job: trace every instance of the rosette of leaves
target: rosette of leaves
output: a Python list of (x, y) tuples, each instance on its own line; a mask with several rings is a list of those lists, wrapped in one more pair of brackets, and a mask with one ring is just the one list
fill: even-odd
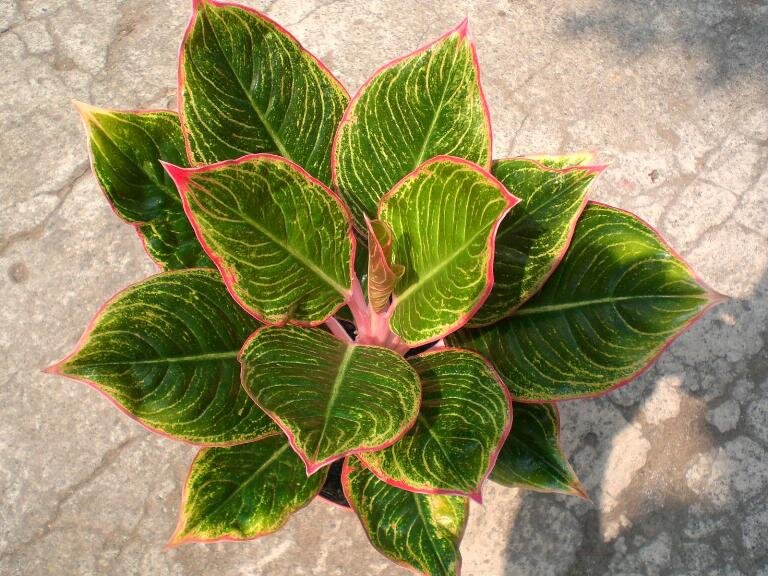
[(553, 402), (605, 393), (635, 377), (682, 331), (722, 297), (709, 289), (647, 223), (627, 212), (588, 200), (590, 186), (603, 169), (589, 154), (492, 159), (490, 119), (481, 86), (475, 47), (464, 23), (432, 43), (379, 69), (352, 98), (327, 68), (275, 22), (250, 8), (209, 0), (196, 0), (180, 51), (177, 111), (115, 111), (81, 104), (95, 177), (118, 216), (134, 226), (161, 272), (122, 291), (100, 308), (73, 353), (47, 370), (89, 383), (142, 425), (168, 437), (201, 446), (184, 485), (179, 524), (170, 542), (242, 540), (272, 533), (320, 494), (353, 509), (372, 544), (391, 560), (429, 576), (460, 573), (459, 545), (472, 499), (479, 500), (487, 477), (503, 485), (581, 495), (585, 494), (559, 445), (559, 415)]

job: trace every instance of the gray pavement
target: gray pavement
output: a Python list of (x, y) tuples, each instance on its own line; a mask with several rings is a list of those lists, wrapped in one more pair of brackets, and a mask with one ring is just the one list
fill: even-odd
[[(656, 225), (714, 288), (733, 297), (680, 338), (651, 370), (631, 385), (600, 399), (563, 403), (564, 445), (594, 502), (488, 486), (484, 506), (473, 506), (464, 544), (464, 574), (475, 576), (522, 575), (768, 575), (768, 326), (768, 2), (756, 0), (628, 0), (308, 1), (247, 2), (282, 22), (354, 92), (377, 66), (436, 37), (468, 15), (478, 44), (484, 84), (493, 117), (495, 156), (596, 149), (611, 166), (595, 186), (594, 197), (633, 211)], [(84, 385), (40, 374), (40, 369), (70, 349), (99, 305), (119, 288), (154, 272), (132, 230), (111, 213), (87, 167), (84, 135), (69, 97), (104, 106), (134, 108), (175, 106), (176, 51), (190, 3), (182, 0), (0, 0), (0, 60), (3, 84), (0, 115), (0, 575), (404, 575), (370, 548), (355, 517), (318, 501), (296, 515), (281, 533), (245, 544), (190, 545), (167, 551), (163, 546), (175, 526), (181, 484), (194, 449), (149, 434)]]

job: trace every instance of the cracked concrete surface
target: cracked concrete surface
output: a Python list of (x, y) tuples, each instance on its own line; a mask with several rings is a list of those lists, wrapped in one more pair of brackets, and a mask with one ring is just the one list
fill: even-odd
[[(594, 149), (612, 165), (595, 186), (594, 197), (636, 212), (657, 227), (713, 287), (733, 297), (690, 330), (641, 379), (605, 397), (562, 404), (564, 445), (593, 502), (487, 486), (484, 507), (474, 506), (462, 550), (467, 575), (768, 575), (768, 328), (768, 2), (757, 0), (710, 0), (432, 1), (381, 0), (377, 2), (254, 0), (324, 61), (353, 92), (378, 65), (441, 34), (468, 14), (478, 43), (484, 84), (493, 117), (495, 156)], [(184, 0), (0, 0), (0, 58), (4, 72), (4, 97), (0, 103), (0, 284), (3, 296), (0, 319), (0, 573), (11, 575), (289, 575), (405, 574), (370, 549), (354, 516), (318, 501), (296, 515), (279, 534), (248, 543), (163, 547), (176, 522), (179, 488), (194, 449), (144, 432), (86, 386), (41, 374), (38, 370), (70, 349), (99, 305), (117, 289), (154, 272), (132, 231), (111, 213), (87, 167), (84, 137), (70, 97), (104, 106), (131, 108), (174, 106), (176, 51), (189, 6)]]

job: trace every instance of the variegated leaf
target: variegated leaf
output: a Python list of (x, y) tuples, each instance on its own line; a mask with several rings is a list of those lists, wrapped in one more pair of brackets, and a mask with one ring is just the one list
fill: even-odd
[(198, 452), (192, 464), (183, 492), (179, 523), (169, 545), (176, 545), (188, 542), (206, 542), (251, 539), (277, 531), (293, 513), (307, 505), (319, 492), (325, 480), (325, 471), (307, 477), (302, 461), (292, 450), (284, 435), (278, 433), (255, 442), (227, 448), (207, 448)]
[(366, 216), (365, 220), (368, 230), (368, 263), (367, 288), (369, 304), (375, 312), (381, 312), (387, 307), (392, 292), (397, 281), (404, 273), (404, 266), (397, 264), (391, 265), (392, 240), (393, 241), (391, 228), (384, 222), (379, 220), (370, 221)]
[(48, 371), (86, 382), (110, 398), (117, 406), (150, 429), (177, 439), (199, 444), (224, 445), (251, 441), (278, 432), (277, 427), (250, 399), (240, 385), (240, 373), (237, 355), (244, 340), (258, 327), (258, 323), (233, 302), (215, 270), (192, 269), (156, 275), (119, 293), (99, 311), (73, 353)]
[[(496, 236), (494, 260), (494, 286), (486, 301), (470, 321), (471, 326), (487, 325), (506, 317), (538, 291), (560, 262), (569, 244), (576, 222), (586, 203), (588, 187), (604, 167), (600, 166), (548, 168), (541, 162), (522, 158), (494, 161), (493, 175), (522, 201), (502, 223)], [(570, 157), (549, 157), (549, 161), (538, 158), (554, 165), (564, 164)]]
[(375, 218), (377, 206), (381, 197), (401, 179), (427, 160), (440, 155), (452, 155), (470, 160), (486, 168), (490, 167), (491, 139), (489, 115), (480, 84), (475, 47), (467, 35), (467, 21), (432, 44), (383, 67), (362, 87), (345, 112), (334, 142), (333, 159), (334, 182), (352, 211), (358, 230), (365, 231), (364, 216)]
[(458, 496), (421, 494), (399, 489), (380, 480), (362, 465), (354, 456), (345, 460), (342, 476), (342, 483), (346, 498), (358, 516), (369, 540), (376, 549), (391, 560), (426, 576), (459, 576), (461, 564), (459, 546), (469, 514), (468, 498)]
[(490, 477), (493, 481), (506, 486), (524, 488), (547, 492), (558, 492), (586, 497), (584, 490), (562, 451), (559, 440), (560, 426), (558, 410), (554, 404), (514, 403), (514, 423), (510, 433), (501, 449)]
[(418, 376), (402, 357), (388, 349), (342, 342), (323, 330), (286, 326), (264, 328), (253, 335), (244, 346), (241, 355), (243, 385), (258, 405), (267, 412), (288, 435), (294, 448), (304, 461), (309, 474), (348, 453), (380, 449), (394, 442), (412, 426), (418, 414), (421, 393)]
[(492, 362), (515, 398), (530, 401), (547, 401), (600, 394), (627, 382), (648, 366), (673, 339), (722, 297), (704, 285), (685, 262), (665, 243), (653, 229), (633, 215), (605, 205), (590, 203), (579, 218), (571, 245), (562, 262), (539, 294), (518, 309), (513, 316), (485, 328), (461, 330), (448, 337), (451, 344), (478, 351)]
[(122, 111), (101, 109), (81, 103), (76, 103), (87, 130), (93, 171), (104, 193), (118, 216), (135, 227), (151, 258), (167, 270), (199, 266), (213, 266), (200, 245), (184, 213), (180, 198), (171, 180), (162, 168), (160, 160), (186, 166), (184, 142), (177, 113), (169, 111)]
[(196, 164), (232, 159), (251, 153), (273, 153), (294, 161), (323, 183), (330, 184), (330, 152), (335, 131), (348, 101), (348, 95), (342, 86), (320, 62), (308, 52), (284, 29), (259, 12), (245, 7), (212, 0), (194, 0), (195, 10), (183, 41), (179, 69), (179, 104), (189, 148), (190, 159)]
[(422, 382), (422, 402), (417, 422), (403, 437), (387, 449), (358, 455), (359, 459), (379, 478), (395, 486), (418, 492), (468, 495), (480, 502), (482, 484), (492, 469), (501, 445), (509, 432), (512, 421), (511, 404), (508, 391), (484, 359), (477, 354), (466, 350), (441, 348), (408, 359)]
[(314, 325), (322, 323), (345, 302), (351, 290), (351, 262), (354, 257), (354, 241), (346, 208), (332, 192), (293, 163), (273, 155), (261, 154), (198, 168), (187, 169), (166, 165), (182, 196), (184, 207), (203, 245), (219, 269), (232, 294), (245, 309), (267, 323), (282, 324), (288, 321)]
[(383, 198), (379, 208), (379, 218), (391, 227), (393, 235), (392, 262), (404, 266), (405, 274), (395, 285), (390, 322), (392, 330), (409, 345), (416, 346), (439, 338), (465, 324), (486, 298), (493, 282), (493, 264), (494, 238), (501, 219), (517, 201), (495, 178), (478, 166), (464, 160), (444, 156), (431, 159), (405, 178)]

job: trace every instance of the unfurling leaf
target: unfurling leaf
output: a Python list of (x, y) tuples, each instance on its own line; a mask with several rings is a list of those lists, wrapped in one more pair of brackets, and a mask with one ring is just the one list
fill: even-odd
[(189, 146), (190, 159), (196, 164), (233, 159), (252, 153), (274, 153), (295, 162), (325, 184), (330, 184), (330, 152), (335, 131), (348, 101), (346, 90), (317, 59), (305, 50), (288, 32), (265, 16), (249, 8), (207, 0), (195, 1), (195, 10), (182, 43), (179, 84), (180, 108)]
[(258, 405), (268, 413), (288, 435), (294, 448), (304, 461), (309, 474), (346, 454), (383, 448), (398, 439), (413, 425), (419, 410), (420, 388), (418, 376), (401, 356), (385, 348), (344, 343), (323, 330), (287, 326), (265, 328), (255, 333), (244, 346), (241, 356), (243, 385)]
[(136, 112), (101, 109), (77, 102), (77, 107), (83, 119), (88, 134), (93, 171), (102, 189), (118, 216), (135, 227), (151, 257), (165, 269), (179, 269), (198, 266), (213, 266), (200, 245), (184, 213), (181, 201), (173, 183), (161, 165), (161, 160), (186, 167), (184, 142), (177, 113), (169, 111), (146, 111)]
[(319, 492), (325, 480), (325, 471), (308, 477), (301, 460), (292, 450), (284, 435), (279, 433), (252, 443), (224, 448), (209, 448), (201, 450), (193, 461), (183, 492), (179, 524), (169, 544), (176, 545), (187, 542), (205, 542), (252, 539), (278, 530), (293, 513), (307, 505)]
[(393, 235), (392, 262), (404, 266), (405, 274), (395, 285), (390, 323), (393, 332), (412, 347), (438, 339), (465, 324), (487, 296), (493, 281), (492, 269), (494, 236), (501, 219), (517, 201), (497, 180), (479, 166), (457, 158), (437, 157), (425, 163), (405, 178), (383, 198), (379, 208), (379, 218), (391, 227)]
[(514, 425), (499, 454), (490, 477), (493, 481), (506, 486), (524, 488), (547, 492), (559, 492), (586, 497), (584, 490), (562, 451), (559, 440), (560, 427), (558, 410), (554, 404), (514, 403)]
[(396, 283), (404, 273), (404, 267), (399, 264), (391, 264), (392, 238), (392, 231), (388, 224), (379, 220), (370, 221), (366, 216), (365, 220), (368, 230), (368, 263), (367, 288), (369, 302), (374, 311), (381, 312), (385, 309), (389, 302), (390, 297)]
[(368, 470), (353, 456), (345, 460), (342, 476), (342, 483), (347, 500), (357, 514), (368, 537), (374, 547), (393, 561), (428, 576), (456, 576), (460, 573), (461, 559), (459, 546), (468, 517), (469, 509), (467, 498), (459, 496), (421, 494), (399, 489), (380, 480)]
[(494, 260), (494, 284), (491, 293), (470, 322), (470, 326), (489, 324), (506, 317), (538, 291), (560, 262), (568, 246), (577, 220), (586, 204), (588, 186), (602, 170), (603, 166), (586, 166), (547, 168), (545, 164), (562, 165), (572, 157), (537, 157), (538, 161), (522, 158), (495, 161), (493, 169), (494, 176), (521, 200), (509, 216), (504, 219), (496, 236)]
[(422, 404), (417, 422), (403, 437), (387, 449), (357, 455), (364, 465), (381, 479), (393, 485), (409, 490), (426, 493), (447, 493), (468, 495), (479, 501), (483, 482), (490, 472), (502, 443), (509, 431), (512, 420), (511, 407), (506, 388), (483, 358), (470, 351), (446, 348), (427, 352), (409, 359), (422, 381)]
[(174, 438), (198, 444), (221, 445), (252, 441), (278, 431), (277, 427), (250, 399), (240, 385), (240, 373), (237, 355), (243, 341), (260, 325), (233, 302), (215, 270), (196, 269), (158, 274), (121, 292), (103, 307), (92, 321), (74, 352), (50, 371), (84, 381), (106, 395), (123, 410), (149, 428)]
[(466, 159), (490, 169), (491, 151), (490, 119), (480, 84), (475, 48), (467, 35), (467, 27), (465, 23), (433, 43), (383, 67), (366, 83), (352, 100), (343, 117), (334, 143), (333, 156), (334, 183), (351, 209), (359, 232), (365, 230), (364, 217), (375, 218), (378, 202), (397, 182), (427, 160), (440, 155), (450, 155)]
[(543, 401), (589, 396), (605, 392), (635, 377), (680, 333), (721, 297), (705, 286), (682, 259), (646, 224), (633, 215), (605, 205), (590, 202), (577, 224), (571, 245), (564, 259), (539, 294), (517, 310), (513, 316), (485, 328), (461, 330), (448, 338), (452, 344), (478, 351), (492, 362), (516, 399)]
[(263, 321), (272, 324), (281, 324), (290, 321), (315, 325), (323, 322), (343, 304), (351, 291), (351, 262), (354, 257), (354, 241), (346, 208), (332, 192), (297, 166), (282, 158), (266, 154), (261, 154), (199, 168), (187, 169), (166, 165), (182, 195), (185, 210), (193, 224), (206, 251), (212, 256), (232, 294), (244, 308)]

